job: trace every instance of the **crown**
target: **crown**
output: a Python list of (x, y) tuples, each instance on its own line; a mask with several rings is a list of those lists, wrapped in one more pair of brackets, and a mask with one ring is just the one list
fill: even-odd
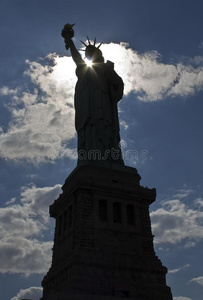
[[(89, 46), (94, 47), (97, 49), (101, 48), (99, 47), (104, 43), (100, 43), (96, 48), (96, 37), (94, 40), (94, 44), (91, 44), (91, 43), (89, 39), (87, 35), (88, 45), (84, 42), (80, 40), (80, 41), (87, 49)], [(81, 49), (81, 51), (85, 51), (87, 50)]]

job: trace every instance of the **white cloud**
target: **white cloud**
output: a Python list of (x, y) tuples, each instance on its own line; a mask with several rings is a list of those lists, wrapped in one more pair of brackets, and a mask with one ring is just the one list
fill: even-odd
[(176, 269), (170, 270), (168, 270), (168, 274), (171, 274), (169, 273), (173, 274), (179, 272), (181, 269), (181, 267)]
[(9, 201), (5, 202), (5, 205), (8, 205), (14, 203), (16, 200), (16, 198), (11, 198)]
[[(23, 159), (37, 163), (47, 161), (51, 161), (63, 157), (76, 158), (75, 151), (69, 146), (69, 142), (75, 138), (74, 117), (74, 88), (77, 79), (75, 73), (75, 66), (71, 57), (60, 57), (53, 52), (37, 62), (26, 61), (28, 67), (24, 74), (29, 81), (25, 87), (18, 87), (14, 89), (5, 86), (0, 89), (0, 93), (5, 96), (9, 96), (12, 100), (9, 107), (12, 117), (7, 130), (0, 130), (0, 157), (6, 159), (19, 160)], [(125, 96), (134, 91), (140, 100), (149, 101), (154, 101), (162, 99), (168, 96), (182, 96), (193, 95), (195, 92), (203, 89), (203, 68), (200, 64), (201, 62), (200, 58), (196, 60), (197, 68), (189, 64), (178, 63), (177, 65), (165, 64), (161, 61), (161, 55), (156, 51), (151, 51), (141, 54), (129, 48), (127, 44), (123, 43), (117, 44), (109, 43), (111, 44), (104, 44), (101, 48), (107, 60), (111, 60), (115, 62), (115, 69), (123, 79), (125, 84)], [(127, 128), (125, 124), (121, 122), (121, 126)]]
[(16, 89), (10, 89), (6, 86), (4, 86), (0, 88), (0, 94), (5, 96), (6, 94), (6, 96), (9, 95), (13, 95), (17, 94), (18, 91), (16, 87)]
[(49, 219), (48, 214), (48, 209), (49, 205), (53, 203), (53, 199), (54, 201), (62, 191), (60, 186), (62, 185), (58, 184), (53, 187), (48, 187), (38, 188), (34, 185), (30, 187), (23, 187), (21, 193), (21, 202), (23, 203), (24, 207), (28, 206), (30, 211), (36, 215), (43, 217), (43, 222), (48, 222)]
[(178, 199), (176, 198), (181, 199), (187, 197), (194, 191), (190, 189), (186, 189), (186, 188), (184, 189), (179, 189), (176, 194), (173, 195), (173, 198)]
[(22, 273), (28, 275), (32, 273), (36, 273), (40, 274), (46, 272), (50, 266), (51, 262), (51, 249), (53, 245), (53, 241), (42, 241), (42, 238), (49, 228), (49, 219), (48, 208), (58, 196), (61, 191), (61, 185), (56, 185), (53, 187), (38, 188), (34, 186), (28, 187), (23, 187), (21, 193), (20, 204), (14, 204), (10, 201), (9, 206), (0, 209), (0, 236), (1, 240), (0, 245), (0, 273), (4, 273), (8, 272), (13, 273)]
[(201, 207), (203, 207), (203, 198), (199, 198), (195, 200), (195, 204)]
[(42, 274), (46, 272), (50, 268), (52, 255), (51, 253), (51, 249), (53, 246), (53, 242), (41, 242), (36, 239), (31, 239), (20, 237), (12, 237), (8, 239), (2, 239), (0, 246), (0, 273), (18, 273), (25, 274), (27, 277), (31, 274)]
[(125, 129), (123, 130), (127, 130), (129, 126), (128, 125), (124, 120), (121, 120), (120, 122), (120, 126), (121, 126)]
[(182, 96), (193, 95), (198, 91), (202, 90), (203, 88), (203, 67), (199, 67), (195, 68), (191, 66), (186, 66), (182, 64), (178, 64), (177, 67), (178, 74), (177, 83), (168, 91), (168, 95), (178, 95)]
[(170, 270), (168, 270), (168, 273), (172, 273), (173, 274), (178, 272), (186, 268), (190, 267), (190, 264), (186, 264), (186, 265), (180, 267), (176, 269)]
[(23, 205), (11, 205), (13, 206), (2, 208), (0, 210), (0, 235), (2, 238), (9, 237), (14, 234), (16, 236), (22, 236), (26, 237), (34, 235), (38, 235), (41, 229), (37, 223), (30, 216), (35, 215), (30, 206), (26, 205), (22, 206)]
[(191, 241), (187, 241), (184, 246), (184, 248), (190, 248), (195, 247), (196, 243), (196, 242)]
[(37, 104), (28, 106), (26, 109), (14, 110), (12, 111), (15, 124), (12, 124), (7, 132), (1, 134), (0, 144), (1, 148), (0, 153), (1, 157), (9, 159), (25, 159), (40, 162), (49, 159), (53, 160), (59, 157), (68, 155), (68, 149), (65, 148), (66, 141), (75, 137), (74, 124), (74, 113), (72, 108), (67, 109), (67, 113), (63, 113), (63, 109), (52, 103), (44, 104), (46, 103), (37, 103)]
[(174, 200), (168, 200), (161, 202), (161, 208), (151, 212), (152, 230), (155, 235), (155, 244), (165, 243), (169, 243), (173, 244), (181, 242), (184, 242), (185, 247), (190, 247), (195, 245), (199, 241), (203, 239), (203, 212), (197, 206), (196, 200), (192, 202), (190, 207), (181, 201), (182, 193), (180, 199), (173, 199), (173, 195), (171, 198)]
[(173, 300), (191, 300), (193, 299), (186, 297), (181, 296), (177, 297), (173, 297)]
[[(141, 54), (129, 48), (128, 49), (126, 44), (112, 44), (104, 45), (101, 48), (106, 58), (115, 62), (115, 69), (123, 79), (125, 84), (125, 93), (126, 95), (132, 92), (136, 92), (140, 100), (151, 101), (160, 100), (168, 96), (175, 96), (177, 95), (182, 96), (193, 95), (196, 91), (203, 90), (203, 67), (199, 66), (195, 68), (191, 65), (186, 65), (179, 63), (176, 65), (161, 63), (161, 55), (156, 51), (151, 51)], [(201, 62), (199, 56), (199, 65)]]
[[(38, 163), (48, 160), (54, 160), (61, 157), (67, 156), (72, 158), (72, 151), (65, 146), (69, 141), (75, 137), (73, 99), (73, 92), (76, 79), (74, 73), (74, 66), (71, 58), (60, 58), (54, 55), (49, 55), (50, 60), (56, 63), (53, 67), (34, 62), (28, 62), (29, 68), (25, 73), (29, 76), (31, 80), (35, 85), (33, 92), (27, 91), (23, 91), (14, 96), (11, 104), (9, 108), (12, 114), (12, 118), (7, 132), (0, 132), (0, 156), (6, 159), (24, 159)], [(3, 94), (10, 94), (7, 90)]]
[(190, 282), (194, 282), (198, 284), (203, 286), (203, 276), (199, 276), (201, 277), (194, 278), (189, 281)]
[(21, 289), (17, 295), (14, 297), (10, 299), (12, 300), (17, 300), (26, 299), (39, 300), (41, 298), (42, 294), (42, 288), (40, 287), (31, 287), (27, 289)]

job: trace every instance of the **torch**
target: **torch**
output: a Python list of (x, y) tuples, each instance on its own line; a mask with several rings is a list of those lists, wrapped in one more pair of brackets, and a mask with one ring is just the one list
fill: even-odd
[[(62, 30), (61, 35), (65, 40), (65, 41), (74, 37), (74, 32), (73, 27), (75, 24), (76, 23), (72, 24), (71, 24), (67, 23), (69, 24), (65, 24), (63, 29)], [(67, 44), (66, 47), (67, 51), (69, 48), (69, 47)]]

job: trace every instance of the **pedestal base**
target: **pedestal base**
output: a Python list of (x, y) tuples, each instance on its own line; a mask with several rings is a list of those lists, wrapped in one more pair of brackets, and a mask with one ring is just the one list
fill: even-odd
[(56, 219), (52, 266), (42, 282), (43, 290), (42, 300), (111, 300), (127, 298), (137, 300), (172, 300), (172, 295), (170, 289), (166, 284), (165, 277), (167, 270), (155, 254), (153, 246), (153, 238), (149, 214), (149, 205), (155, 200), (156, 190), (140, 186), (140, 177), (136, 169), (123, 166), (115, 166), (108, 168), (87, 165), (75, 169), (67, 179), (63, 187), (63, 192), (50, 208), (50, 215)]

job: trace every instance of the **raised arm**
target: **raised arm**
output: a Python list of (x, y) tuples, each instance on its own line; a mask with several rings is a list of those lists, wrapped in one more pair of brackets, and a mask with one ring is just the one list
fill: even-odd
[(74, 38), (74, 33), (73, 26), (76, 24), (72, 24), (72, 25), (68, 23), (69, 24), (65, 24), (63, 29), (62, 30), (61, 34), (65, 41), (67, 51), (70, 47), (71, 54), (73, 59), (77, 66), (82, 63), (84, 63), (80, 54), (76, 48), (72, 40), (73, 36)]
[(66, 46), (66, 50), (69, 50), (69, 47), (73, 59), (77, 66), (82, 63), (84, 63), (84, 62), (80, 54), (76, 48), (72, 40), (73, 36), (74, 38), (74, 33), (73, 26), (76, 24), (72, 24), (72, 25), (68, 23), (69, 24), (65, 24), (63, 29), (62, 30), (61, 34), (65, 41)]
[(82, 63), (84, 63), (84, 62), (80, 54), (76, 48), (74, 43), (71, 38), (67, 37), (65, 39), (66, 49), (68, 50), (70, 47), (71, 54), (73, 59), (77, 66)]

